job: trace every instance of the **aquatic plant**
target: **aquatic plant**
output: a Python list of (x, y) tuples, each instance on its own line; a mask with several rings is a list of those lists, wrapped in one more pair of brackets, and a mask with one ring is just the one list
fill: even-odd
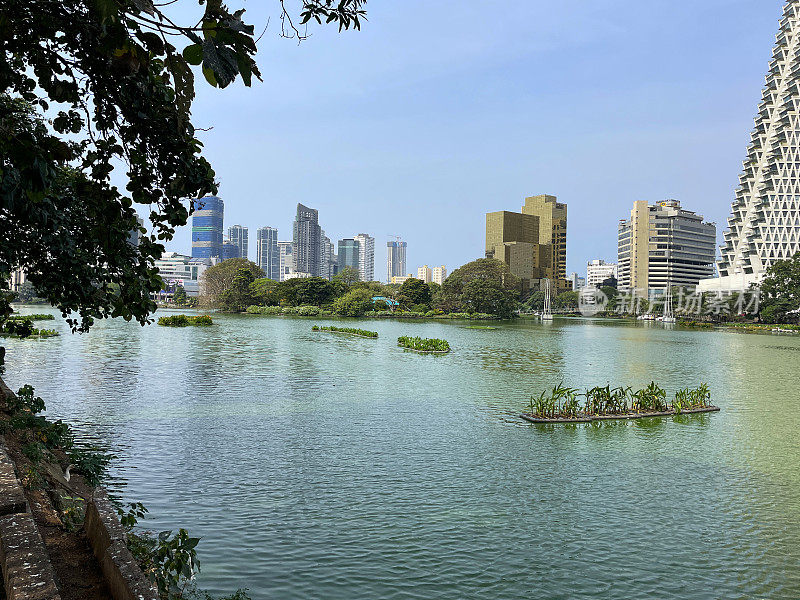
[(659, 386), (653, 381), (649, 386), (632, 394), (633, 402), (632, 409), (637, 412), (662, 412), (668, 410), (668, 406), (666, 400), (666, 391)]
[(341, 328), (333, 326), (322, 326), (314, 325), (312, 327), (312, 331), (326, 331), (336, 333), (342, 333), (364, 337), (373, 338), (378, 338), (378, 333), (371, 331), (355, 328)]
[(37, 314), (19, 315), (11, 315), (7, 317), (7, 321), (18, 321), (29, 320), (33, 321), (42, 320), (54, 320), (54, 315), (50, 314), (43, 314), (35, 313)]
[(213, 325), (213, 320), (209, 315), (195, 316), (180, 314), (177, 315), (163, 316), (158, 319), (158, 325), (162, 326), (173, 327), (200, 326), (208, 326)]
[(449, 352), (451, 349), (449, 343), (444, 340), (434, 338), (428, 339), (417, 337), (402, 336), (398, 338), (398, 346), (420, 352), (436, 352), (440, 353)]
[[(529, 402), (531, 416), (543, 419), (563, 419), (590, 418), (609, 416), (631, 416), (632, 412), (640, 414), (668, 412), (672, 409), (677, 415), (689, 409), (710, 408), (710, 387), (704, 383), (694, 390), (686, 389), (678, 390), (674, 400), (671, 404), (667, 402), (666, 391), (653, 381), (648, 386), (635, 392), (629, 387), (612, 388), (608, 385), (589, 389), (579, 395), (577, 390), (565, 387), (562, 382), (551, 390), (542, 392), (539, 396), (531, 396)], [(582, 406), (579, 397), (586, 398)]]

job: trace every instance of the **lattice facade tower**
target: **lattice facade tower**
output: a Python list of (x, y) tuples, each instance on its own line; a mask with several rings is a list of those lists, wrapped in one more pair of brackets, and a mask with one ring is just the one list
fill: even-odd
[(718, 263), (720, 280), (706, 288), (742, 289), (761, 281), (767, 268), (776, 261), (789, 259), (800, 250), (800, 0), (788, 0), (785, 6), (763, 93), (747, 153), (728, 224)]

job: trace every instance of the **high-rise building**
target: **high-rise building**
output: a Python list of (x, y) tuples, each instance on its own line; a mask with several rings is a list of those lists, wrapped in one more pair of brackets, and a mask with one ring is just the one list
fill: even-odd
[(387, 282), (391, 282), (393, 277), (400, 277), (405, 276), (406, 266), (407, 243), (398, 239), (397, 241), (391, 241), (387, 243)]
[(283, 281), (291, 277), (288, 277), (294, 273), (293, 252), (293, 242), (289, 241), (278, 241), (279, 266), (279, 281)]
[(321, 230), (320, 256), (319, 259), (319, 269), (317, 276), (330, 280), (337, 272), (337, 261), (336, 250), (332, 242), (325, 234), (324, 230)]
[(431, 277), (431, 282), (440, 285), (442, 285), (447, 278), (447, 269), (444, 265), (437, 267), (433, 267)]
[(417, 279), (419, 279), (426, 283), (430, 283), (432, 280), (432, 269), (427, 265), (417, 268)]
[(538, 243), (547, 247), (548, 257), (543, 261), (546, 277), (552, 280), (556, 291), (562, 291), (568, 289), (568, 283), (566, 279), (567, 233), (567, 204), (557, 202), (557, 197), (549, 195), (537, 195), (525, 199), (525, 203), (521, 210), (522, 214), (537, 216), (539, 220), (539, 236)]
[(207, 196), (194, 201), (195, 205), (192, 224), (192, 258), (222, 258), (224, 203), (220, 197), (214, 196)]
[(222, 247), (222, 260), (227, 260), (233, 258), (241, 258), (239, 246), (225, 238), (224, 237)]
[(323, 234), (318, 222), (318, 211), (298, 203), (296, 218), (293, 224), (293, 250), (294, 272), (308, 274), (312, 276), (319, 276), (321, 271), (320, 264), (323, 255), (322, 240)]
[(630, 219), (620, 221), (618, 231), (618, 273), (619, 289), (632, 290), (645, 295), (651, 290), (663, 290), (670, 286), (695, 286), (700, 280), (712, 275), (715, 251), (716, 227), (714, 223), (706, 223), (702, 216), (682, 208), (678, 200), (667, 200), (650, 205), (645, 201), (635, 201)]
[(521, 279), (524, 291), (541, 288), (543, 279), (550, 279), (556, 293), (570, 288), (570, 283), (566, 278), (566, 239), (567, 209), (566, 204), (558, 203), (555, 196), (542, 195), (526, 198), (521, 213), (501, 211), (486, 214), (486, 257), (496, 259), (506, 263), (513, 274)]
[(601, 286), (604, 281), (611, 278), (618, 279), (618, 266), (614, 263), (608, 263), (603, 260), (593, 260), (587, 263), (587, 276), (585, 281), (587, 286), (595, 288)]
[(257, 236), (256, 241), (256, 257), (258, 266), (264, 271), (266, 277), (275, 281), (281, 281), (281, 257), (279, 251), (278, 230), (271, 227), (261, 227), (256, 232)]
[(351, 238), (349, 239), (343, 239), (338, 241), (338, 258), (337, 265), (340, 273), (346, 268), (350, 268), (358, 272), (360, 277), (359, 261), (360, 249), (360, 242)]
[(579, 290), (587, 286), (587, 281), (585, 277), (580, 277), (575, 271), (569, 275), (569, 280), (572, 286), (572, 290)]
[(375, 239), (367, 234), (361, 233), (352, 238), (359, 243), (359, 263), (358, 267), (360, 274), (361, 281), (369, 282), (374, 280), (374, 267), (375, 245)]
[(228, 228), (228, 239), (239, 248), (239, 257), (244, 258), (249, 258), (249, 232), (248, 228), (240, 225), (233, 225)]
[(723, 290), (747, 290), (751, 284), (759, 284), (768, 268), (777, 261), (789, 259), (800, 250), (800, 125), (800, 2), (796, 0), (786, 0), (778, 34), (750, 142), (734, 200), (717, 267), (720, 278), (703, 281), (698, 288), (702, 291)]

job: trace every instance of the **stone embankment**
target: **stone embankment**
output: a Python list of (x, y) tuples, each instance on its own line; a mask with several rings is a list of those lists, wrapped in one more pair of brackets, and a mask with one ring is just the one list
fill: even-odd
[[(100, 488), (90, 489), (85, 498), (85, 516), (82, 527), (73, 532), (64, 527), (42, 491), (25, 489), (20, 481), (20, 474), (4, 437), (0, 435), (0, 569), (6, 598), (10, 600), (69, 600), (74, 599), (159, 600), (158, 592), (142, 572), (127, 546), (125, 530), (120, 523), (116, 509), (109, 500), (106, 491)], [(13, 398), (13, 393), (0, 378), (0, 399)]]

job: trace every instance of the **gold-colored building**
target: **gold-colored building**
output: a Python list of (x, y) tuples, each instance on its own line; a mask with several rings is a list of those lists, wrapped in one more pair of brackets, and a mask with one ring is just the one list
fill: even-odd
[(571, 289), (571, 284), (566, 278), (566, 253), (567, 209), (566, 204), (558, 203), (555, 196), (542, 195), (526, 198), (521, 213), (501, 211), (486, 214), (486, 257), (501, 260), (508, 265), (512, 273), (523, 280), (523, 287), (525, 291), (539, 288), (543, 279), (551, 279), (556, 292)]

